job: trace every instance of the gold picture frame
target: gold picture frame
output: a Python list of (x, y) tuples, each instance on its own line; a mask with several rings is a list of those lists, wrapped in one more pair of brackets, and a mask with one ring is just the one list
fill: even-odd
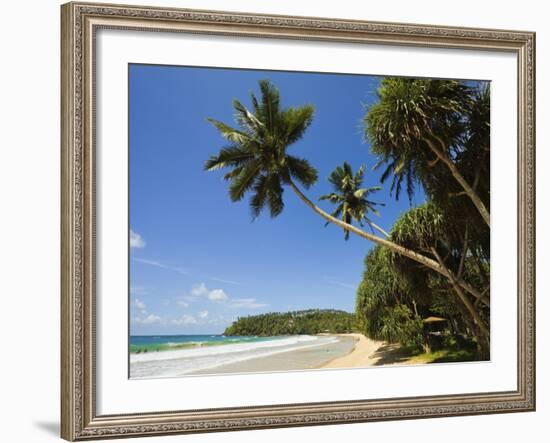
[[(372, 22), (319, 18), (261, 15), (255, 14), (72, 2), (61, 6), (62, 143), (61, 212), (62, 265), (61, 324), (61, 436), (69, 441), (89, 439), (284, 427), (527, 411), (535, 410), (535, 34), (531, 32)], [(456, 48), (510, 52), (517, 55), (518, 65), (518, 246), (518, 378), (516, 391), (503, 392), (314, 403), (144, 413), (101, 416), (96, 414), (95, 365), (95, 173), (94, 165), (95, 123), (95, 102), (94, 39), (96, 31), (102, 28), (167, 32), (182, 32), (217, 35), (419, 46), (433, 48)]]

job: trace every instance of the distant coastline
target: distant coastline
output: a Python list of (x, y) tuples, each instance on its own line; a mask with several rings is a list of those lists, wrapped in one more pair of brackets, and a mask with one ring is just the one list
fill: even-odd
[(256, 315), (241, 317), (235, 321), (224, 331), (224, 335), (229, 336), (268, 336), (291, 335), (315, 335), (320, 333), (331, 334), (337, 334), (354, 332), (356, 320), (356, 314), (340, 310), (330, 309), (309, 309), (284, 312), (273, 312)]

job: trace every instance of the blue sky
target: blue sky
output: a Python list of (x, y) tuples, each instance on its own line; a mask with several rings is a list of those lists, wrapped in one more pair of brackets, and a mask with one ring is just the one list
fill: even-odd
[[(230, 202), (222, 171), (204, 172), (204, 161), (227, 144), (206, 118), (212, 117), (234, 126), (232, 101), (235, 97), (248, 107), (250, 91), (259, 95), (258, 80), (268, 78), (281, 90), (282, 106), (315, 105), (315, 118), (303, 139), (289, 148), (291, 154), (308, 159), (319, 172), (319, 182), (306, 193), (314, 201), (331, 190), (327, 177), (334, 168), (346, 160), (356, 169), (364, 163), (367, 168), (364, 186), (378, 185), (381, 171), (370, 171), (376, 162), (362, 136), (361, 119), (367, 106), (376, 100), (376, 91), (380, 78), (369, 76), (237, 70), (139, 65), (130, 65), (130, 244), (130, 334), (187, 334), (220, 333), (237, 317), (267, 312), (319, 308), (354, 310), (355, 290), (361, 278), (364, 257), (373, 244), (352, 235), (346, 242), (341, 230), (333, 226), (324, 227), (324, 221), (306, 206), (288, 189), (284, 192), (285, 211), (273, 220), (266, 214), (252, 221), (247, 199), (237, 203)], [(375, 222), (388, 230), (399, 214), (409, 208), (409, 201), (402, 197), (397, 203), (389, 194), (389, 183), (372, 198), (387, 204)], [(420, 193), (414, 203), (420, 203), (424, 196)], [(320, 206), (331, 209), (327, 202), (320, 202)]]

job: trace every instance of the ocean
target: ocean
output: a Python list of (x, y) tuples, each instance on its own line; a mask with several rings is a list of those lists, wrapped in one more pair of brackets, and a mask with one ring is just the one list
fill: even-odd
[(274, 340), (280, 337), (237, 336), (228, 337), (223, 335), (209, 335), (165, 335), (143, 336), (130, 336), (130, 353), (134, 354), (182, 349), (198, 348), (208, 346), (212, 346), (242, 343), (251, 343)]
[(334, 336), (318, 336), (302, 335), (267, 337), (247, 336), (199, 335), (176, 335), (170, 336), (157, 335), (153, 336), (130, 336), (130, 378), (143, 378), (174, 377), (196, 373), (206, 373), (210, 370), (219, 374), (219, 367), (239, 363), (246, 368), (246, 361), (263, 357), (267, 357), (291, 351), (303, 350), (338, 343), (338, 338)]

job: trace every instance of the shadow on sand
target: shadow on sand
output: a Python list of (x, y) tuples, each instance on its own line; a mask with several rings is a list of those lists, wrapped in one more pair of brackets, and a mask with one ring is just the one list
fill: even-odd
[(370, 358), (377, 359), (373, 366), (378, 366), (396, 364), (402, 364), (407, 362), (411, 358), (411, 354), (409, 350), (403, 348), (398, 344), (388, 344), (380, 347)]

